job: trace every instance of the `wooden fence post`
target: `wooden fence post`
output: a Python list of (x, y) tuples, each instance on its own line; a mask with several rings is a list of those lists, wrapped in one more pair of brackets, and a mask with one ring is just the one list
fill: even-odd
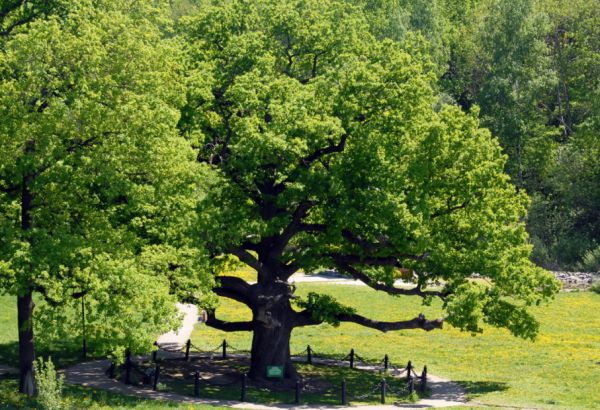
[(307, 350), (308, 358), (307, 360), (308, 364), (312, 364), (311, 350), (310, 345), (308, 345)]
[(195, 374), (195, 380), (194, 395), (195, 397), (199, 397), (199, 387), (200, 375), (200, 371), (197, 370)]
[(385, 379), (382, 379), (381, 384), (381, 404), (385, 404), (386, 387), (386, 383)]
[(354, 349), (351, 349), (350, 356), (350, 368), (352, 369), (354, 366)]
[(346, 383), (345, 379), (343, 379), (342, 384), (342, 405), (347, 405), (346, 396)]

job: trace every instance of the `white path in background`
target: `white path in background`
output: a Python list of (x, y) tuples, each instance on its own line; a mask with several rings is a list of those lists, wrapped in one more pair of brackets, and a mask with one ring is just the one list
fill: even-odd
[[(317, 282), (321, 283), (338, 284), (352, 285), (363, 286), (368, 286), (361, 281), (350, 278), (338, 277), (325, 275), (315, 274), (296, 273), (289, 278), (288, 282), (306, 283)], [(414, 284), (407, 283), (401, 280), (396, 280), (394, 285), (414, 286)]]
[(11, 374), (19, 374), (19, 370), (15, 368), (9, 366), (3, 365), (0, 364), (0, 375)]
[(194, 326), (198, 321), (198, 310), (197, 306), (190, 304), (182, 304), (178, 303), (177, 306), (181, 313), (185, 315), (182, 326), (177, 333), (173, 331), (162, 335), (158, 339), (158, 345), (162, 348), (172, 350), (181, 350), (193, 332)]

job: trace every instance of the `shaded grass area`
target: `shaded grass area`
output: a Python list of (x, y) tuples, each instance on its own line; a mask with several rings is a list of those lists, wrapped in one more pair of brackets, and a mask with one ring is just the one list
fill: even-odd
[[(64, 396), (72, 409), (88, 409), (141, 410), (179, 409), (184, 410), (223, 410), (228, 408), (222, 407), (215, 407), (208, 405), (199, 405), (141, 399), (137, 397), (108, 392), (75, 385), (66, 385), (64, 391)], [(40, 409), (40, 405), (36, 399), (17, 393), (18, 389), (18, 378), (14, 376), (0, 376), (0, 409), (7, 410)]]
[[(344, 367), (302, 363), (298, 363), (297, 368), (304, 377), (305, 386), (300, 393), (301, 404), (320, 404), (341, 405), (341, 388), (342, 380), (346, 380), (348, 402), (380, 405), (381, 390), (376, 388), (384, 377), (391, 390), (402, 394), (395, 395), (388, 389), (386, 404), (413, 402), (419, 399), (419, 391), (411, 397), (407, 388), (401, 392), (407, 385), (406, 379), (395, 377), (389, 374), (379, 374), (375, 372)], [(249, 371), (251, 362), (247, 359), (231, 358), (224, 360), (202, 357), (204, 358), (193, 358), (188, 362), (181, 360), (161, 360), (161, 381), (165, 386), (162, 390), (190, 396), (193, 396), (195, 380), (194, 375), (196, 370), (201, 371), (201, 380), (199, 384), (199, 394), (202, 398), (240, 400), (243, 374)], [(267, 388), (255, 384), (248, 380), (246, 401), (258, 403), (276, 403), (293, 404), (295, 400), (295, 389)], [(132, 375), (132, 382), (150, 390), (150, 384), (143, 385), (141, 377)], [(147, 362), (138, 365), (139, 371), (143, 372), (147, 369), (156, 367), (153, 363)], [(375, 393), (367, 398), (355, 399), (351, 397), (369, 394), (375, 389)], [(121, 376), (124, 370), (120, 370)]]
[[(410, 359), (419, 371), (426, 364), (430, 373), (457, 381), (467, 388), (469, 399), (490, 405), (528, 407), (547, 409), (600, 409), (600, 332), (600, 297), (592, 292), (566, 292), (559, 294), (553, 304), (532, 309), (542, 324), (537, 342), (525, 341), (514, 337), (505, 330), (486, 326), (484, 334), (473, 337), (449, 326), (429, 333), (419, 330), (402, 331), (383, 333), (354, 324), (344, 323), (338, 328), (322, 325), (294, 329), (290, 346), (292, 353), (303, 351), (309, 343), (318, 354), (347, 354), (352, 347), (361, 357), (381, 360), (386, 353), (395, 364), (404, 365)], [(417, 298), (390, 296), (363, 286), (299, 283), (297, 294), (304, 296), (310, 291), (335, 296), (341, 303), (355, 307), (358, 313), (377, 320), (410, 320), (421, 312), (431, 319), (442, 314), (440, 301), (436, 301), (429, 307), (422, 306)], [(250, 349), (252, 335), (248, 332), (225, 333), (199, 324), (192, 335), (192, 342), (200, 348), (216, 347), (225, 339), (237, 349)], [(244, 305), (222, 298), (222, 306), (217, 309), (217, 317), (228, 321), (251, 320), (251, 313)]]
[[(95, 352), (93, 342), (87, 344), (87, 359), (83, 359), (82, 338), (78, 329), (73, 330), (74, 337), (62, 340), (54, 340), (44, 343), (40, 343), (38, 338), (36, 341), (36, 356), (46, 359), (50, 356), (57, 369), (63, 369), (86, 360), (93, 360), (107, 357)], [(19, 367), (19, 351), (18, 342), (17, 319), (16, 296), (6, 296), (0, 296), (0, 364), (8, 365), (17, 368)]]

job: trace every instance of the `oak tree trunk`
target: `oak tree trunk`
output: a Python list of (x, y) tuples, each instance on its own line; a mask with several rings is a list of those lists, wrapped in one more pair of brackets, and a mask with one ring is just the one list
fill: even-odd
[[(282, 388), (294, 387), (298, 380), (302, 382), (302, 378), (293, 365), (290, 354), (290, 340), (292, 331), (294, 327), (294, 312), (288, 299), (284, 298), (266, 309), (260, 302), (257, 307), (253, 308), (254, 323), (251, 357), (251, 367), (248, 375), (251, 380), (260, 383), (266, 383)], [(283, 366), (283, 378), (267, 378), (267, 366)]]

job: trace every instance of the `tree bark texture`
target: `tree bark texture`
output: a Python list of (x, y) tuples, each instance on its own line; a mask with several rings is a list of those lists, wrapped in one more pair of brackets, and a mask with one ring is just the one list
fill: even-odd
[[(249, 376), (252, 380), (259, 381), (267, 381), (285, 388), (294, 386), (296, 381), (303, 380), (292, 364), (290, 350), (290, 341), (291, 335), (294, 325), (293, 321), (295, 313), (291, 307), (289, 300), (285, 299), (273, 305), (267, 313), (272, 324), (268, 326), (264, 321), (254, 320), (252, 347), (251, 364)], [(267, 378), (267, 366), (283, 366), (283, 378)], [(253, 314), (254, 317), (263, 315), (259, 307)]]
[(19, 342), (20, 376), (19, 392), (32, 396), (36, 396), (38, 392), (37, 382), (36, 382), (34, 365), (35, 361), (34, 334), (32, 324), (32, 316), (35, 305), (33, 301), (33, 292), (30, 292), (25, 295), (17, 298), (18, 312)]
[[(33, 299), (33, 292), (30, 288), (26, 294), (17, 298), (19, 337), (20, 375), (19, 392), (33, 396), (37, 395), (38, 391), (37, 382), (35, 376), (35, 355), (34, 336), (32, 320), (33, 311), (35, 306)], [(24, 234), (32, 228), (32, 219), (31, 212), (33, 209), (34, 194), (29, 190), (29, 184), (35, 179), (35, 173), (27, 170), (23, 176), (22, 186), (21, 209), (21, 229)], [(25, 153), (30, 154), (35, 153), (35, 141), (31, 139), (26, 142)], [(33, 241), (28, 237), (30, 248), (33, 248)]]

